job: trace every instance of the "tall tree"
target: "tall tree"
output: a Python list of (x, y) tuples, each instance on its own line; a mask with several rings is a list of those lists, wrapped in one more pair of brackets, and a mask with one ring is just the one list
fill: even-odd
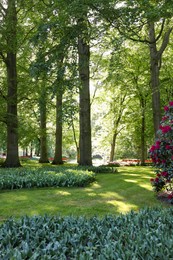
[(165, 19), (163, 19), (161, 26), (160, 32), (156, 37), (156, 34), (155, 23), (151, 21), (148, 22), (149, 40), (150, 60), (151, 81), (152, 96), (152, 100), (153, 116), (154, 130), (155, 134), (156, 134), (160, 124), (161, 116), (160, 95), (160, 88), (159, 75), (161, 67), (161, 62), (163, 53), (167, 46), (169, 41), (170, 34), (173, 28), (172, 26), (167, 28), (164, 34), (160, 47), (158, 47), (158, 43), (160, 39), (165, 26)]
[(1, 13), (3, 20), (2, 22), (4, 26), (3, 33), (3, 43), (0, 44), (0, 55), (6, 66), (7, 76), (7, 112), (6, 116), (7, 134), (7, 156), (5, 161), (3, 165), (5, 167), (17, 167), (21, 166), (20, 164), (18, 152), (18, 127), (17, 104), (17, 63), (16, 59), (17, 51), (17, 21), (16, 0), (7, 0), (7, 7), (0, 4), (1, 9)]
[(78, 38), (78, 44), (79, 66), (79, 75), (81, 83), (80, 92), (80, 133), (79, 150), (80, 148), (79, 155), (79, 165), (92, 165), (91, 152), (91, 126), (90, 105), (90, 90), (89, 86), (90, 78), (90, 70), (89, 66), (90, 58), (90, 49), (88, 36), (87, 25), (87, 18), (85, 15), (85, 19), (81, 18), (78, 22), (82, 30), (81, 33)]
[(49, 162), (48, 158), (47, 147), (47, 90), (45, 86), (45, 81), (43, 80), (41, 84), (41, 87), (39, 99), (39, 103), (40, 121), (40, 157), (39, 162), (42, 163), (47, 163)]
[(159, 74), (161, 67), (161, 62), (163, 54), (168, 44), (170, 35), (173, 27), (171, 22), (173, 1), (157, 1), (143, 0), (139, 1), (135, 0), (127, 0), (125, 1), (116, 1), (116, 3), (113, 1), (109, 1), (109, 5), (104, 5), (98, 6), (94, 5), (95, 8), (101, 15), (110, 25), (113, 29), (114, 28), (122, 35), (127, 39), (130, 39), (135, 42), (143, 42), (149, 46), (150, 53), (148, 58), (150, 59), (150, 72), (151, 80), (152, 100), (153, 118), (153, 122), (155, 134), (159, 127), (159, 123), (161, 118), (160, 105), (160, 91)]

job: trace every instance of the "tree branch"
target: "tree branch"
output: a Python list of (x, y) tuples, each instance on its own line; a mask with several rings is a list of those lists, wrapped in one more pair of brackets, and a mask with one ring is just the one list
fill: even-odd
[(158, 35), (155, 40), (156, 43), (160, 38), (162, 34), (164, 28), (165, 22), (165, 17), (162, 22), (161, 29)]
[(169, 28), (169, 29), (165, 34), (163, 39), (162, 44), (157, 54), (158, 58), (159, 59), (160, 59), (169, 42), (170, 35), (173, 29), (173, 27)]
[(3, 53), (1, 52), (0, 51), (0, 55), (5, 64), (7, 64), (7, 60)]
[(1, 89), (0, 90), (0, 96), (2, 96), (4, 100), (7, 100), (7, 98), (3, 93)]

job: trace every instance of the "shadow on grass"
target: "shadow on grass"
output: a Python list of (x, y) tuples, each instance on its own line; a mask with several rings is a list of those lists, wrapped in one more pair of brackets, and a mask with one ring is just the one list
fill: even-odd
[(88, 217), (95, 215), (102, 217), (107, 214), (115, 214), (126, 213), (132, 210), (138, 210), (146, 206), (150, 207), (161, 206), (165, 207), (168, 205), (161, 204), (161, 202), (157, 200), (150, 184), (150, 178), (154, 176), (152, 168), (146, 167), (120, 167), (117, 174), (98, 174), (96, 182), (88, 187), (82, 188), (43, 188), (35, 189), (37, 188), (19, 190), (9, 191), (5, 190), (0, 192), (0, 221), (2, 221), (10, 216), (19, 217), (23, 215), (51, 214), (70, 215), (84, 215)]

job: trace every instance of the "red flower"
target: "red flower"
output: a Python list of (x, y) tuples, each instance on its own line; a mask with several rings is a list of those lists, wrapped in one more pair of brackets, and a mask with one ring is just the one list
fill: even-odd
[(154, 179), (152, 178), (149, 180), (152, 182), (154, 182)]
[(169, 104), (169, 106), (173, 106), (173, 101), (170, 101)]
[(171, 127), (169, 126), (163, 126), (161, 127), (162, 133), (166, 133), (170, 131), (171, 131)]
[(168, 172), (165, 171), (160, 174), (164, 177), (167, 177), (168, 176)]
[(170, 194), (169, 194), (167, 198), (170, 199), (172, 199), (173, 197), (173, 193), (172, 193)]
[(171, 146), (169, 145), (167, 145), (165, 146), (166, 150), (170, 150), (171, 148)]
[(159, 182), (159, 178), (155, 178), (155, 180), (154, 181), (158, 183)]
[(152, 145), (150, 149), (150, 152), (154, 152), (152, 151), (156, 150), (156, 146), (154, 145)]
[(169, 107), (167, 106), (165, 106), (164, 109), (165, 111), (169, 111)]
[(163, 118), (162, 116), (162, 121), (164, 121), (168, 119), (169, 117), (168, 116), (164, 116)]

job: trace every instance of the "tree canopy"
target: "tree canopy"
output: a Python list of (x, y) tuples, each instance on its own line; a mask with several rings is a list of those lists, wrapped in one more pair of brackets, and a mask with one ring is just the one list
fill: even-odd
[(93, 0), (81, 1), (77, 0), (69, 1), (63, 0), (56, 2), (50, 0), (38, 1), (0, 0), (0, 103), (1, 107), (0, 116), (0, 127), (1, 153), (6, 153), (5, 167), (20, 167), (19, 155), (23, 154), (40, 156), (40, 162), (47, 162), (53, 157), (54, 164), (61, 164), (63, 155), (70, 157), (78, 156), (79, 165), (92, 165), (92, 155), (99, 154), (107, 160), (114, 160), (121, 157), (138, 157), (143, 164), (147, 156), (147, 152), (153, 140), (159, 126), (162, 113), (162, 105), (172, 99), (172, 42), (172, 22), (173, 6), (172, 1), (126, 0), (127, 1), (111, 0), (107, 1)]

